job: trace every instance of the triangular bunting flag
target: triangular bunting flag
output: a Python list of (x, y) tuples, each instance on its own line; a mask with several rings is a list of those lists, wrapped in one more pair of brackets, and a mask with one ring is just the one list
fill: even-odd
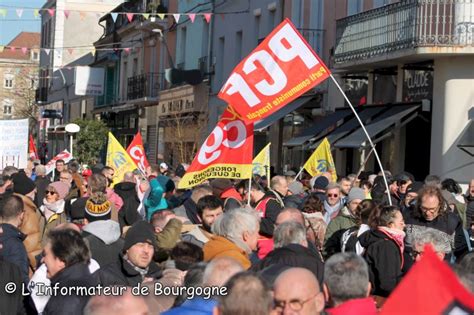
[(192, 23), (194, 23), (195, 19), (195, 14), (194, 13), (190, 13), (189, 15), (188, 13), (188, 16)]
[(23, 54), (26, 54), (28, 50), (28, 48), (26, 47), (22, 47), (21, 50)]
[(114, 13), (116, 12), (112, 13), (111, 12), (111, 16), (114, 22), (116, 22), (116, 21), (118, 14), (119, 13)]
[(124, 48), (125, 53), (129, 54), (128, 53), (130, 52), (130, 48)]
[(65, 17), (67, 18), (65, 19), (68, 19), (70, 14), (70, 11), (68, 10), (64, 10), (64, 12), (63, 12)]
[(48, 12), (51, 17), (53, 17), (55, 13), (55, 9), (53, 8), (49, 8), (51, 9), (47, 9)]
[(146, 19), (148, 19), (150, 15), (149, 13), (145, 13), (141, 15)]
[(13, 53), (16, 49), (16, 48), (12, 46), (9, 46), (10, 49)]
[(72, 55), (74, 51), (74, 49), (73, 48), (69, 48), (67, 49), (70, 55)]
[(211, 13), (206, 13), (205, 12), (204, 17), (207, 23), (210, 23), (211, 15)]
[(24, 10), (21, 8), (17, 9), (16, 10), (17, 15), (20, 19), (21, 18)]
[(83, 11), (79, 12), (80, 18), (82, 22), (85, 18), (87, 14), (87, 12), (81, 12)]
[(39, 9), (34, 9), (33, 14), (35, 18), (38, 18), (40, 14), (39, 13)]
[(0, 9), (0, 15), (3, 15), (1, 16), (6, 17), (7, 13), (7, 9)]
[(134, 14), (132, 13), (126, 13), (127, 18), (129, 22), (132, 22)]
[(45, 54), (49, 56), (50, 52), (50, 49), (44, 49), (44, 52), (47, 53)]
[(173, 14), (173, 16), (177, 24), (179, 22), (180, 14)]
[(157, 14), (160, 19), (163, 20), (165, 18), (165, 14), (161, 13), (160, 13), (158, 14)]
[(0, 53), (4, 51), (4, 47), (6, 46), (0, 46)]

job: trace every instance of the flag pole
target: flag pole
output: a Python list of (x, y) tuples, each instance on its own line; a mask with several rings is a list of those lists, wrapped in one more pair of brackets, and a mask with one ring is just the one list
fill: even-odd
[(294, 181), (296, 181), (302, 173), (302, 172), (304, 168), (305, 167), (301, 167), (300, 170), (296, 175)]
[(249, 184), (248, 193), (248, 197), (247, 206), (250, 206), (250, 201), (251, 185), (253, 175), (252, 177), (252, 174), (249, 178)]
[(389, 205), (391, 206), (392, 204), (390, 193), (390, 191), (384, 169), (374, 144), (359, 116), (355, 110), (355, 109), (350, 101), (342, 89), (337, 81), (331, 73), (330, 76), (333, 81), (349, 105), (354, 114), (363, 130), (371, 146), (377, 161), (382, 172), (382, 174), (386, 188), (386, 191), (388, 198)]

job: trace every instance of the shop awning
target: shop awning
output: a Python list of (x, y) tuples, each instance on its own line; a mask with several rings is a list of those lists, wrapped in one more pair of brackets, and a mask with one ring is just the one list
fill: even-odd
[[(330, 144), (334, 143), (336, 141), (349, 133), (354, 130), (359, 126), (359, 123), (355, 117), (354, 117), (348, 121), (337, 128), (327, 135), (328, 140)], [(365, 123), (371, 118), (378, 114), (386, 108), (383, 107), (368, 107), (358, 113), (360, 118), (363, 123)], [(320, 141), (317, 141), (308, 148), (315, 149), (319, 145)], [(353, 115), (352, 110), (351, 113)]]
[[(368, 133), (371, 138), (375, 137), (376, 135), (389, 128), (399, 121), (400, 121), (417, 110), (420, 106), (404, 105), (402, 106), (396, 106), (392, 107), (380, 116), (372, 123), (365, 126)], [(358, 128), (357, 130), (346, 137), (336, 142), (334, 146), (338, 148), (360, 148), (367, 139), (365, 134), (362, 128)], [(415, 113), (413, 117), (417, 117)], [(375, 143), (377, 141), (371, 140)]]
[(467, 124), (461, 135), (457, 144), (457, 147), (464, 151), (469, 155), (474, 157), (474, 124), (472, 120)]
[(338, 122), (348, 116), (352, 113), (350, 109), (343, 109), (341, 110), (337, 110), (333, 113), (316, 122), (311, 126), (307, 128), (299, 135), (282, 144), (284, 146), (299, 146), (303, 144), (320, 133)]
[(288, 114), (294, 111), (303, 105), (311, 100), (314, 96), (315, 95), (310, 95), (312, 96), (302, 96), (298, 98), (289, 104), (288, 104), (282, 108), (265, 119), (258, 121), (254, 126), (254, 130), (258, 130), (263, 129), (271, 125), (276, 121), (284, 117)]

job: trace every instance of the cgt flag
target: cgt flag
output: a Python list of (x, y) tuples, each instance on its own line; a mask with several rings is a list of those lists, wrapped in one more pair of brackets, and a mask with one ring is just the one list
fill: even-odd
[(333, 183), (337, 181), (337, 176), (335, 167), (332, 155), (330, 149), (330, 145), (328, 140), (325, 137), (324, 139), (303, 166), (310, 175), (314, 177), (315, 176), (322, 173), (328, 172), (331, 174)]
[(261, 176), (266, 176), (268, 180), (269, 178), (270, 180), (270, 147), (271, 143), (268, 143), (257, 155), (253, 160), (252, 165), (253, 163), (253, 169), (252, 173)]
[(138, 133), (134, 136), (133, 140), (128, 147), (126, 151), (132, 159), (140, 171), (144, 174), (146, 174), (146, 169), (149, 165), (144, 149), (142, 137), (140, 132), (136, 132)]
[(289, 19), (285, 19), (282, 23), (275, 28), (256, 49), (236, 66), (217, 96), (231, 105), (243, 120), (253, 122), (263, 119), (275, 112), (330, 76), (330, 72), (303, 37), (296, 29)]
[(134, 171), (137, 167), (132, 159), (122, 146), (113, 135), (110, 131), (108, 137), (107, 156), (106, 161), (106, 165), (111, 167), (115, 170), (115, 174), (113, 180), (113, 185), (122, 180), (125, 173)]
[(189, 188), (199, 184), (205, 180), (211, 178), (228, 178), (241, 179), (250, 178), (252, 173), (253, 137), (253, 124), (246, 124), (243, 120), (239, 119), (236, 113), (229, 107), (223, 114), (217, 125), (212, 132), (207, 138), (197, 153), (192, 163), (179, 183), (178, 188), (183, 189)]
[(430, 246), (426, 246), (421, 260), (415, 264), (386, 301), (383, 306), (380, 315), (410, 314), (451, 315), (462, 315), (474, 314), (474, 295), (470, 293), (459, 281), (455, 274), (447, 264), (439, 259)]

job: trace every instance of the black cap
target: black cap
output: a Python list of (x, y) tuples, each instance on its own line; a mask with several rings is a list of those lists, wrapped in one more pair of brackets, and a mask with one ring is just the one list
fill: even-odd
[(134, 245), (138, 243), (148, 243), (152, 245), (157, 249), (157, 245), (154, 231), (153, 226), (149, 223), (145, 221), (136, 221), (130, 228), (127, 232), (125, 238), (123, 249), (124, 252), (130, 248)]
[(23, 171), (21, 171), (17, 173), (12, 175), (12, 180), (14, 185), (13, 188), (14, 192), (23, 195), (25, 195), (33, 191), (36, 187), (33, 181), (29, 178), (27, 176)]
[(414, 182), (409, 185), (408, 186), (406, 190), (406, 194), (411, 193), (418, 193), (418, 191), (422, 189), (424, 185), (422, 182), (417, 181), (415, 182)]

